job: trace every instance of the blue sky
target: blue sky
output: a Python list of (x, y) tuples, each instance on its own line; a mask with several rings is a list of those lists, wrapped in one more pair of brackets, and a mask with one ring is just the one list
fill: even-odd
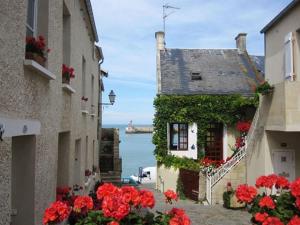
[[(108, 95), (111, 88), (117, 94), (115, 106), (104, 107), (103, 114), (103, 124), (127, 124), (130, 119), (135, 124), (152, 124), (154, 112), (153, 103), (156, 93), (156, 53), (154, 33), (162, 29), (162, 10), (163, 0), (92, 0), (93, 9), (99, 36), (99, 44), (103, 49), (105, 60), (102, 67), (109, 71), (109, 77), (104, 79), (105, 89), (103, 96), (103, 101), (108, 102)], [(260, 30), (290, 2), (290, 0), (222, 0), (170, 0), (166, 2), (181, 9), (169, 17), (166, 24), (166, 47), (171, 48), (235, 48), (235, 36), (242, 31), (248, 33), (247, 40), (247, 46), (249, 54), (263, 55), (264, 47), (263, 35), (260, 34)]]

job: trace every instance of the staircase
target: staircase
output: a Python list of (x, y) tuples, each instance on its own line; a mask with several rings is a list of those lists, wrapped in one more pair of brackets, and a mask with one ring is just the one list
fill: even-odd
[(258, 107), (252, 122), (251, 127), (246, 138), (245, 145), (241, 150), (237, 153), (228, 161), (224, 164), (218, 168), (217, 168), (206, 174), (206, 198), (208, 205), (212, 204), (212, 190), (215, 185), (228, 173), (242, 161), (245, 157), (247, 153), (248, 152), (253, 148), (258, 125), (258, 120), (260, 116), (260, 107)]

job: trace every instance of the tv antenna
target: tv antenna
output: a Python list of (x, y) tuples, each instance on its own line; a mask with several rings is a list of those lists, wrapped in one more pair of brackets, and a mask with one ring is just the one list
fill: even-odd
[[(175, 10), (179, 10), (180, 8), (172, 6), (167, 3), (163, 5), (163, 30), (165, 34), (166, 21), (167, 17), (168, 17), (172, 14), (175, 13)], [(174, 11), (168, 12), (168, 9), (169, 11), (170, 9)]]

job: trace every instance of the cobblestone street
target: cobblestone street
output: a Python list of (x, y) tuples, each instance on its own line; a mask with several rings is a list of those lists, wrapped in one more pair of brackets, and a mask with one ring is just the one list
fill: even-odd
[[(250, 221), (251, 215), (245, 211), (235, 210), (228, 210), (224, 208), (220, 205), (210, 206), (206, 206), (199, 204), (194, 203), (193, 201), (187, 200), (180, 200), (173, 206), (180, 208), (184, 208), (191, 220), (193, 225), (251, 225)], [(163, 194), (155, 190), (153, 185), (144, 185), (139, 188), (151, 190), (154, 193), (156, 201), (155, 207), (152, 211), (163, 211), (167, 209), (171, 209), (172, 205), (166, 206)]]

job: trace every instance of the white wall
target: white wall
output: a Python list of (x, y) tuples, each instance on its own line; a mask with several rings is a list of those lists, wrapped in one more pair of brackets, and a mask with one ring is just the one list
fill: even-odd
[[(197, 151), (198, 153), (197, 144), (197, 124), (195, 123), (191, 123), (193, 124), (189, 124), (188, 129), (188, 150), (180, 151), (174, 151), (168, 150), (172, 153), (170, 154), (181, 157), (186, 157), (194, 159), (197, 159)], [(168, 128), (168, 143), (169, 141), (169, 130)], [(193, 149), (192, 150), (192, 145), (195, 148)], [(169, 128), (169, 123), (168, 126)], [(168, 145), (169, 147), (169, 142)]]

